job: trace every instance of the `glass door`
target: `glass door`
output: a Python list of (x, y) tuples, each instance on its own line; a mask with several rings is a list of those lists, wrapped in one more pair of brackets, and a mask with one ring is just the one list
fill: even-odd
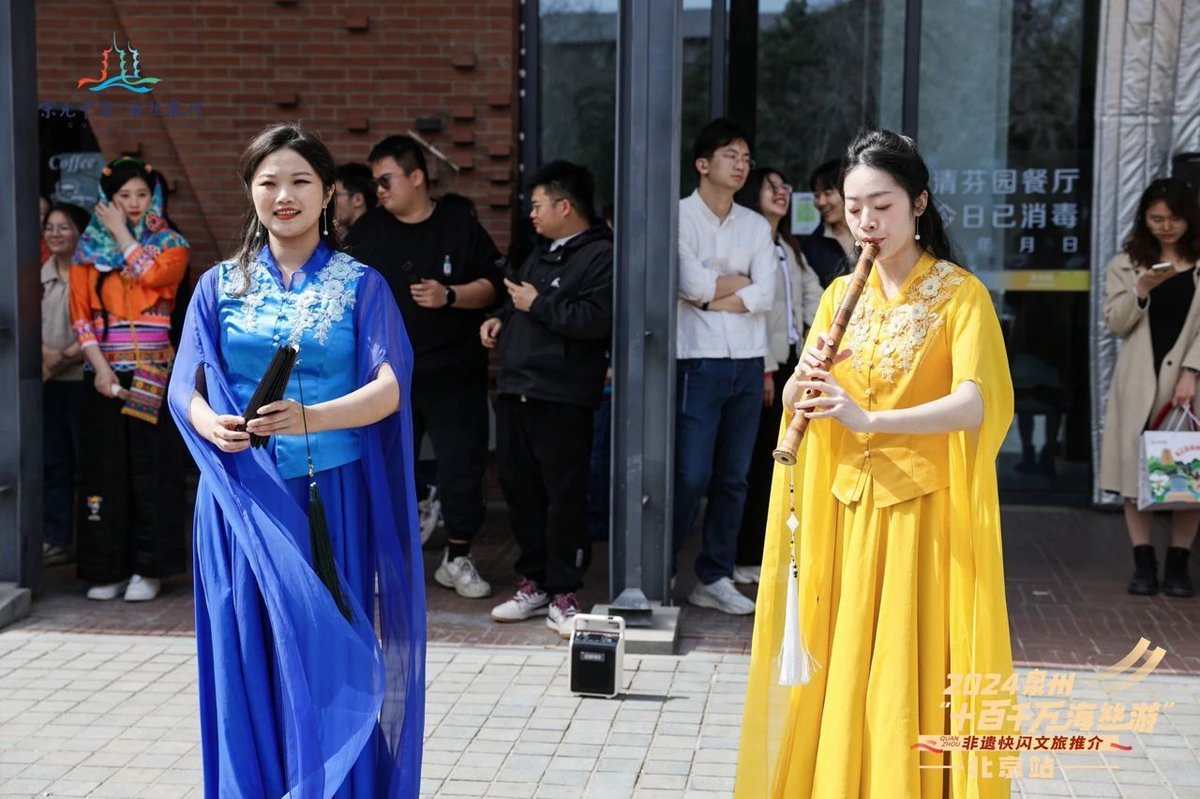
[(1091, 203), (1091, 97), (1085, 0), (922, 0), (918, 141), (932, 171), (932, 190), (945, 215), (963, 262), (991, 288), (1006, 335), (1016, 400), (1016, 420), (1000, 455), (1000, 484), (1006, 501), (1087, 502), (1091, 494), (1090, 399), (1088, 377), (1089, 218)]

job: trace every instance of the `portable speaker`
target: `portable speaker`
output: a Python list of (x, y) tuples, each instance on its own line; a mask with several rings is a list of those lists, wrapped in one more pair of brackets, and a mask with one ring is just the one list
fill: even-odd
[(599, 615), (579, 614), (574, 617), (574, 624), (569, 645), (569, 686), (572, 693), (588, 696), (612, 698), (622, 691), (623, 673), (625, 619), (620, 617)]

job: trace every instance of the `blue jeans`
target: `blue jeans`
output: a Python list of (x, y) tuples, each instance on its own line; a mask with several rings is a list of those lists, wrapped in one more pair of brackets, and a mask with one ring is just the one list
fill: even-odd
[(761, 358), (742, 359), (680, 359), (677, 363), (677, 412), (676, 417), (674, 522), (673, 526), (674, 564), (691, 527), (701, 498), (707, 491), (708, 503), (703, 526), (702, 548), (694, 566), (697, 577), (706, 585), (732, 574), (747, 488), (747, 475), (754, 447), (762, 405), (763, 363)]

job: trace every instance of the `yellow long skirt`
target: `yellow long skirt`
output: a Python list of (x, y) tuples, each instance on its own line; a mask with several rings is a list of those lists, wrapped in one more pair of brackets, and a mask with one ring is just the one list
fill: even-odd
[[(833, 577), (827, 602), (822, 598), (829, 630), (826, 639), (809, 641), (809, 650), (820, 666), (809, 685), (793, 690), (778, 763), (777, 796), (828, 799), (937, 799), (950, 796), (948, 757), (913, 750), (918, 734), (938, 735), (948, 732), (945, 690), (949, 668), (949, 539), (951, 522), (949, 491), (945, 489), (889, 507), (875, 508), (867, 493), (859, 503), (849, 506), (838, 503), (833, 551)], [(997, 797), (1008, 795), (1008, 780), (994, 780)]]

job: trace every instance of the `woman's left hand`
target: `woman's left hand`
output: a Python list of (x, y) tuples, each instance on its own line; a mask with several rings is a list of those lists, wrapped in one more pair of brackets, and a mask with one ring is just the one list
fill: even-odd
[(795, 385), (801, 392), (810, 389), (820, 392), (819, 396), (801, 400), (795, 404), (795, 409), (810, 419), (833, 418), (837, 420), (850, 430), (857, 432), (867, 431), (870, 426), (870, 417), (846, 393), (829, 372), (819, 369), (812, 369), (808, 379), (796, 381)]
[(1190, 407), (1196, 395), (1196, 390), (1197, 378), (1196, 374), (1185, 369), (1180, 371), (1175, 388), (1172, 403), (1174, 407), (1186, 406)]
[(118, 236), (121, 231), (126, 231), (126, 214), (114, 203), (98, 202), (95, 207), (95, 212), (97, 217), (100, 221), (110, 232), (114, 237)]
[(285, 435), (301, 435), (305, 434), (303, 408), (298, 402), (288, 399), (284, 399), (264, 405), (258, 410), (259, 416), (246, 424), (246, 431), (260, 436)]

